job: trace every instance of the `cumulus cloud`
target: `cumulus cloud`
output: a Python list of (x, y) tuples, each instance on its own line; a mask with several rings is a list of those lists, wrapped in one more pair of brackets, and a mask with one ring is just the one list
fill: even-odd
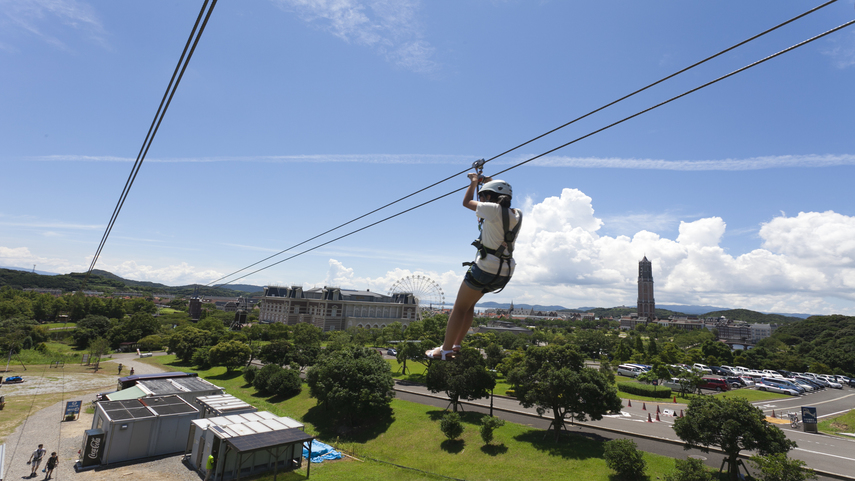
[(3, 15), (1, 25), (6, 26), (1, 31), (29, 34), (38, 38), (47, 43), (64, 50), (69, 49), (66, 44), (56, 33), (59, 26), (83, 33), (93, 40), (103, 45), (105, 33), (101, 21), (93, 8), (86, 3), (73, 0), (0, 0), (0, 11)]
[(727, 223), (719, 216), (680, 222), (679, 235), (674, 240), (643, 230), (631, 236), (605, 236), (597, 234), (604, 222), (594, 215), (592, 199), (577, 189), (564, 189), (559, 197), (551, 197), (538, 204), (526, 203), (526, 213), (515, 253), (518, 264), (516, 275), (506, 292), (521, 302), (575, 306), (634, 305), (637, 293), (637, 262), (646, 255), (653, 263), (657, 303), (724, 305), (764, 311), (789, 312), (829, 312), (837, 299), (849, 306), (855, 297), (855, 218), (829, 211), (801, 213), (794, 217), (777, 216), (760, 228), (761, 247), (739, 256), (729, 255), (720, 245)]
[[(398, 268), (387, 271), (384, 275), (376, 277), (360, 277), (355, 275), (354, 269), (346, 267), (342, 262), (331, 258), (329, 262), (329, 266), (326, 277), (320, 282), (311, 285), (318, 286), (333, 286), (350, 289), (367, 289), (385, 294), (397, 283), (403, 286), (411, 286), (425, 293), (432, 298), (434, 294), (444, 296), (447, 301), (455, 296), (462, 278), (462, 274), (452, 271), (447, 271), (443, 273), (432, 271), (413, 271)], [(426, 277), (440, 288), (439, 292), (430, 288), (430, 282), (417, 279), (417, 276)], [(450, 298), (448, 292), (452, 293)]]
[(8, 267), (15, 267), (24, 268), (36, 265), (39, 271), (43, 271), (61, 273), (67, 273), (76, 270), (81, 270), (81, 265), (75, 265), (64, 259), (52, 258), (37, 255), (33, 253), (26, 247), (12, 247), (0, 246), (0, 265)]
[(302, 20), (318, 27), (347, 42), (369, 47), (396, 65), (420, 73), (428, 73), (436, 70), (439, 66), (432, 58), (436, 50), (423, 38), (417, 16), (420, 1), (414, 0), (274, 0), (276, 4), (287, 10), (295, 12)]
[(212, 280), (222, 277), (224, 273), (210, 269), (206, 270), (200, 270), (185, 262), (175, 265), (156, 267), (131, 261), (127, 261), (117, 264), (111, 264), (107, 261), (103, 261), (98, 265), (99, 269), (105, 270), (124, 278), (128, 279), (161, 283), (172, 286), (193, 284), (197, 283), (206, 284)]

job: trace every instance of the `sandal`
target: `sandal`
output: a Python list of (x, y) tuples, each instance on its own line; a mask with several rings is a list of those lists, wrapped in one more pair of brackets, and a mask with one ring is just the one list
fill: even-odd
[(455, 354), (459, 353), (461, 349), (461, 345), (457, 344), (452, 346), (452, 350)]
[(428, 359), (437, 360), (450, 360), (454, 354), (455, 354), (453, 350), (448, 351), (442, 350), (442, 346), (426, 351), (425, 354)]

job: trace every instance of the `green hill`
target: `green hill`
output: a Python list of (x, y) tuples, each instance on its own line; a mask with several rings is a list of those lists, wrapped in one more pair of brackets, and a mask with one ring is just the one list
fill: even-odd
[(803, 320), (798, 317), (793, 317), (776, 314), (764, 314), (759, 312), (743, 309), (731, 309), (711, 312), (698, 316), (704, 318), (715, 318), (723, 316), (728, 319), (735, 320), (739, 320), (751, 323), (768, 323), (783, 324)]
[[(197, 288), (197, 285), (178, 286), (174, 287), (152, 282), (128, 280), (106, 271), (94, 269), (85, 286), (85, 290), (99, 291), (107, 293), (120, 292), (134, 292), (147, 295), (155, 293), (164, 293), (182, 296), (191, 296)], [(86, 273), (74, 273), (59, 275), (44, 275), (23, 271), (0, 268), (0, 286), (9, 286), (16, 289), (32, 288), (61, 289), (64, 293), (82, 289)], [(233, 297), (251, 295), (247, 292), (226, 288), (198, 287), (199, 293), (204, 296)]]

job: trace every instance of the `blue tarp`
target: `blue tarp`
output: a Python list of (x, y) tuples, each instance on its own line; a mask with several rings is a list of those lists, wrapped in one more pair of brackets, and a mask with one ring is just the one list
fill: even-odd
[[(335, 451), (333, 447), (325, 444), (316, 440), (312, 440), (312, 455), (311, 462), (315, 463), (319, 463), (325, 460), (341, 459), (341, 454)], [(303, 457), (309, 458), (309, 451), (306, 445), (304, 443), (303, 450)]]

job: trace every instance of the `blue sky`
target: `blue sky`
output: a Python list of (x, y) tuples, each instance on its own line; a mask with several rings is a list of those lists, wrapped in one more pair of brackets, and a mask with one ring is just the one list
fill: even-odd
[[(177, 285), (211, 281), (466, 168), (474, 159), (491, 157), (819, 4), (793, 1), (657, 2), (259, 0), (218, 4), (97, 266), (125, 277)], [(645, 254), (652, 262), (658, 304), (702, 304), (776, 312), (855, 314), (855, 211), (851, 198), (855, 151), (852, 116), (855, 105), (855, 27), (848, 28), (504, 174), (526, 216), (517, 249), (518, 273), (505, 291), (484, 300), (570, 306), (635, 305), (637, 263)], [(87, 269), (202, 2), (91, 2), (64, 0), (0, 0), (0, 164), (0, 264), (61, 273)], [(464, 271), (460, 264), (473, 258), (476, 221), (456, 194), (239, 281), (243, 283), (329, 285), (385, 291), (398, 279), (419, 274), (430, 276), (453, 300)], [(841, 1), (667, 82), (489, 163), (484, 173), (495, 173), (855, 18), (852, 0)], [(461, 176), (343, 229), (341, 234), (466, 185)]]

